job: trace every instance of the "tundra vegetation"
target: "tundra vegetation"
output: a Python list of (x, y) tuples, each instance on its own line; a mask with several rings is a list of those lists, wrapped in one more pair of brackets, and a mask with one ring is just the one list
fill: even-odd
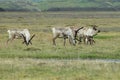
[[(120, 25), (119, 27), (120, 23), (119, 24), (120, 18), (120, 12), (38, 12), (34, 13), (24, 12), (1, 12), (0, 15), (0, 80), (119, 80), (120, 78), (120, 62), (116, 62), (102, 61), (102, 62), (94, 60), (89, 60), (92, 59), (120, 59)], [(66, 46), (63, 46), (63, 39), (60, 39), (56, 40), (57, 44), (55, 48), (53, 45), (52, 40), (52, 33), (51, 28), (61, 26), (61, 27), (70, 26), (77, 26), (79, 27), (84, 26), (88, 27), (93, 24), (94, 24), (98, 26), (98, 27), (101, 31), (99, 34), (94, 37), (94, 39), (96, 43), (92, 45), (85, 45), (84, 43), (78, 44), (75, 45), (77, 46), (71, 46), (67, 40), (66, 42)], [(30, 33), (36, 35), (32, 40), (33, 45), (31, 45), (27, 46), (22, 44), (22, 40), (15, 40), (7, 46), (6, 44), (7, 38), (8, 40), (8, 35), (7, 30), (12, 29), (23, 29), (25, 28), (29, 29)], [(88, 59), (86, 60), (80, 60), (82, 59)]]

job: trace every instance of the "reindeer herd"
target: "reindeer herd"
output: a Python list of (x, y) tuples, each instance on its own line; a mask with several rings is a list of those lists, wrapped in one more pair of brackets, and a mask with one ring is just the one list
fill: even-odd
[(79, 27), (81, 28), (75, 27), (65, 27), (61, 28), (63, 27), (56, 28), (52, 28), (53, 36), (53, 45), (57, 45), (56, 44), (55, 40), (58, 38), (63, 38), (64, 40), (64, 47), (65, 45), (67, 37), (68, 39), (70, 44), (75, 45), (77, 42), (78, 40), (79, 45), (82, 41), (86, 44), (90, 44), (91, 46), (94, 42), (95, 43), (94, 39), (93, 39), (95, 35), (98, 35), (96, 34), (100, 32), (100, 30), (98, 30), (96, 25), (92, 25), (92, 27)]
[[(70, 44), (75, 46), (78, 41), (79, 45), (82, 41), (86, 44), (88, 44), (93, 45), (91, 44), (95, 43), (94, 39), (93, 39), (95, 35), (101, 31), (99, 30), (98, 30), (96, 25), (92, 25), (92, 27), (73, 27), (75, 26), (71, 27), (53, 27), (52, 29), (53, 37), (52, 42), (53, 40), (53, 45), (56, 45), (56, 39), (59, 38), (63, 38), (64, 40), (64, 47), (66, 43), (66, 39), (68, 39)], [(9, 30), (7, 31), (9, 35), (9, 37), (7, 41), (7, 45), (8, 43), (8, 42), (13, 40), (16, 39), (23, 39), (23, 43), (22, 41), (23, 45), (25, 43), (28, 47), (28, 45), (33, 43), (31, 41), (35, 36), (35, 34), (31, 36), (29, 30), (27, 29), (21, 29), (23, 30), (17, 29), (11, 29), (13, 30)]]

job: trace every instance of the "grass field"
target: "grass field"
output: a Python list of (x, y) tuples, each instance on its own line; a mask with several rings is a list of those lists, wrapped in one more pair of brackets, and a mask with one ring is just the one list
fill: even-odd
[[(119, 24), (120, 18), (120, 12), (66, 12), (50, 12), (32, 13), (26, 12), (28, 13), (22, 12), (1, 12), (0, 15), (0, 72), (0, 80), (119, 80), (120, 72), (120, 64), (115, 62), (100, 62), (85, 60), (78, 60), (81, 59), (120, 59), (120, 46), (120, 42), (119, 44), (120, 38), (120, 25), (119, 27), (120, 23)], [(52, 35), (51, 28), (53, 27), (78, 26), (88, 26), (94, 24), (96, 24), (101, 31), (95, 38), (96, 43), (93, 45), (77, 44), (76, 46), (72, 46), (67, 42), (66, 46), (63, 46), (63, 40), (61, 39), (56, 39), (57, 45), (55, 48), (52, 44)], [(27, 28), (29, 29), (31, 34), (36, 34), (35, 38), (33, 40), (33, 45), (26, 46), (22, 44), (22, 40), (15, 40), (7, 45), (6, 42), (8, 38), (8, 34), (7, 31), (8, 29), (12, 29), (15, 28), (21, 28), (19, 29)]]
[(90, 60), (58, 60), (54, 60), (34, 59), (30, 59), (27, 58), (23, 59), (0, 59), (0, 79), (3, 80), (119, 80), (120, 76), (120, 63), (112, 62), (114, 63), (108, 62), (102, 62)]

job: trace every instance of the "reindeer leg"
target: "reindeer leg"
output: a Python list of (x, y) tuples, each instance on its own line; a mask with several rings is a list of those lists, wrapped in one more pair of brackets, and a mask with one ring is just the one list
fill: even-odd
[(89, 42), (88, 38), (87, 37), (85, 40), (85, 44), (87, 44), (88, 46)]
[(9, 38), (7, 41), (7, 45), (10, 40), (12, 42), (15, 38), (16, 37), (11, 37), (13, 38)]
[(83, 38), (84, 44), (87, 44), (87, 46), (90, 42), (90, 37), (88, 36), (84, 36)]
[(94, 44), (93, 43), (92, 38), (89, 39), (90, 45)]
[(95, 41), (96, 40), (92, 39), (93, 43), (95, 43)]
[(26, 43), (25, 39), (22, 43), (22, 44)]
[(56, 44), (55, 40), (59, 37), (59, 34), (57, 34), (53, 39), (53, 45), (57, 45)]
[(10, 39), (7, 40), (7, 45), (10, 40), (11, 42), (15, 39), (15, 35), (11, 35), (13, 36), (8, 38)]
[(64, 47), (66, 43), (66, 38), (64, 38)]
[(95, 43), (94, 39), (93, 38), (92, 36), (90, 39), (91, 40), (91, 44)]
[(91, 38), (92, 44), (95, 43), (95, 42), (93, 38), (93, 36), (89, 37)]
[(56, 38), (53, 38), (53, 45), (57, 45), (56, 44), (55, 42)]
[(95, 42), (92, 38), (91, 40), (91, 44), (94, 44)]
[(85, 45), (86, 43), (86, 37), (83, 37), (83, 41)]
[(79, 45), (82, 41), (82, 37), (79, 37), (79, 41), (78, 43)]
[(64, 41), (64, 45), (65, 47), (67, 36), (67, 34), (66, 36), (63, 32), (62, 34), (63, 34)]
[(7, 45), (10, 40), (9, 38), (6, 43), (7, 43)]

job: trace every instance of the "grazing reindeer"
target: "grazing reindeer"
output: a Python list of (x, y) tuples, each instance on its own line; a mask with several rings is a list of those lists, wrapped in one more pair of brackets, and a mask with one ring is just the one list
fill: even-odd
[(19, 30), (17, 29), (12, 29), (14, 30), (9, 30), (7, 31), (9, 35), (9, 39), (7, 40), (7, 44), (10, 40), (11, 41), (15, 39), (19, 39), (23, 38), (24, 39), (23, 43), (25, 43), (28, 47), (29, 43), (32, 44), (31, 40), (32, 40), (35, 35), (35, 33), (30, 39), (30, 34), (28, 29)]
[(96, 34), (100, 32), (101, 31), (96, 28), (97, 26), (96, 25), (92, 25), (92, 27), (87, 28), (89, 27), (84, 27), (78, 31), (78, 33), (74, 36), (78, 36), (79, 40), (78, 38), (79, 42), (79, 44), (82, 40), (83, 38), (84, 43), (88, 44), (88, 43), (92, 44), (95, 43), (94, 39), (92, 38), (96, 35), (98, 35)]
[(55, 40), (58, 38), (64, 38), (64, 47), (66, 43), (66, 41), (67, 37), (69, 39), (69, 43), (73, 45), (75, 45), (75, 41), (72, 29), (69, 27), (63, 27), (65, 28), (59, 27), (61, 28), (52, 28), (53, 36), (53, 45), (57, 45), (56, 44)]
[(74, 45), (75, 47), (76, 42), (76, 38), (75, 33), (76, 35), (78, 31), (84, 27), (82, 27), (80, 28), (75, 30), (75, 31), (74, 33), (74, 28), (72, 27), (63, 27), (65, 28), (60, 27), (58, 28), (52, 28), (53, 36), (53, 45), (57, 45), (56, 44), (55, 40), (58, 38), (63, 38), (64, 40), (64, 47), (66, 43), (66, 39), (68, 38), (70, 44)]

